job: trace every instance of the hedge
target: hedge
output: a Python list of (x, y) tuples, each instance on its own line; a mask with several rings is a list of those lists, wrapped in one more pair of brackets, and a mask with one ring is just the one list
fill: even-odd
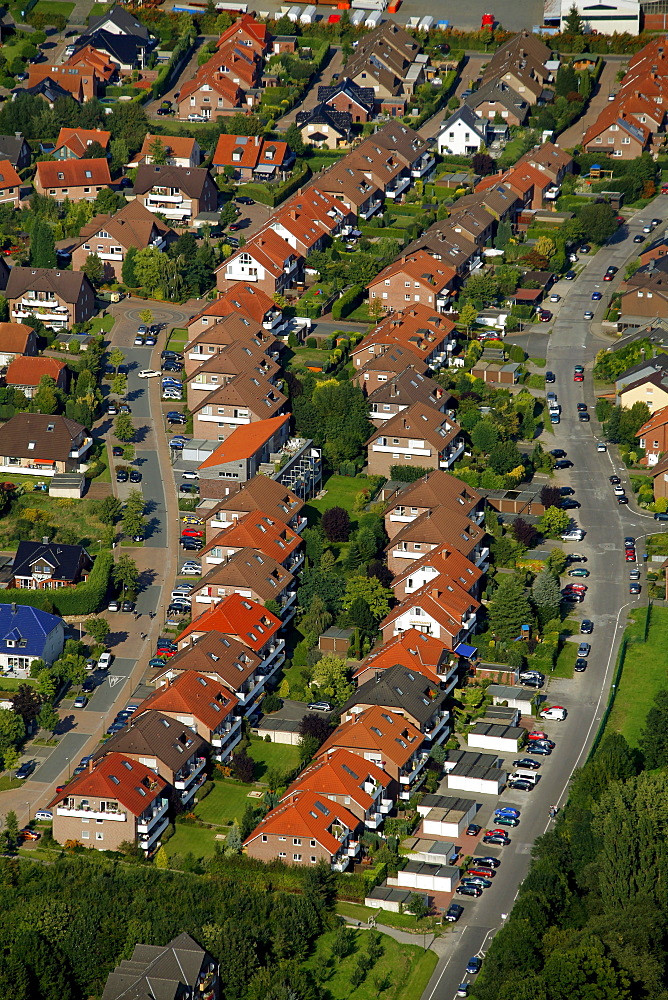
[(307, 164), (303, 164), (303, 169), (297, 173), (293, 173), (292, 177), (284, 183), (270, 187), (260, 183), (251, 182), (238, 186), (237, 195), (244, 195), (252, 197), (257, 201), (271, 208), (275, 207), (292, 194), (310, 178), (311, 172)]
[(15, 588), (10, 588), (0, 591), (0, 602), (5, 603), (14, 602), (18, 604), (29, 605), (64, 616), (69, 615), (83, 615), (93, 613), (100, 608), (106, 596), (113, 559), (112, 552), (106, 551), (100, 553), (95, 559), (88, 581), (73, 587), (46, 591), (33, 591)]
[(50, 598), (51, 591), (39, 590), (34, 591), (15, 588), (8, 588), (0, 591), (0, 603), (15, 603), (35, 607), (41, 610), (52, 614), (54, 610), (53, 604)]
[(176, 77), (183, 67), (195, 40), (196, 34), (192, 34), (193, 29), (189, 29), (187, 33), (178, 40), (166, 65), (159, 70), (158, 75), (147, 95), (150, 100), (156, 100), (169, 90), (172, 76)]
[(332, 318), (338, 320), (347, 316), (356, 308), (361, 304), (364, 294), (364, 288), (360, 285), (353, 285), (332, 305)]

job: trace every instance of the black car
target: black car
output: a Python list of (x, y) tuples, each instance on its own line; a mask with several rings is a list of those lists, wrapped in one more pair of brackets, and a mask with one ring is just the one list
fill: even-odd
[(566, 272), (565, 277), (566, 280), (574, 280), (576, 277), (576, 272), (572, 270), (570, 270)]
[(122, 612), (133, 612), (135, 607), (135, 603), (130, 600), (125, 600), (122, 602), (121, 609)]
[(552, 751), (550, 748), (541, 744), (537, 741), (530, 741), (529, 745), (525, 748), (525, 752), (545, 756), (551, 755)]
[(455, 903), (451, 903), (445, 915), (445, 920), (449, 922), (457, 922), (464, 912), (464, 907)]
[(553, 383), (556, 381), (555, 374), (551, 371), (547, 371), (545, 374), (545, 382), (548, 383)]
[(482, 838), (482, 842), (488, 844), (493, 844), (503, 846), (510, 844), (510, 839), (506, 835), (498, 834), (487, 834)]
[(590, 420), (590, 416), (588, 412), (579, 412), (578, 417), (581, 422), (589, 422)]
[(609, 478), (609, 482), (613, 485), (618, 485), (622, 482), (621, 481), (619, 477), (615, 475), (611, 475)]
[(645, 240), (645, 236), (641, 234), (636, 234), (633, 238), (633, 243), (643, 243)]
[(480, 833), (481, 827), (477, 824), (469, 824), (466, 830), (466, 835), (472, 836), (476, 836)]
[(141, 482), (142, 478), (142, 474), (134, 469), (130, 474), (130, 482), (135, 483)]
[(668, 521), (668, 512), (658, 512), (654, 514), (654, 519), (658, 521)]
[(169, 359), (182, 360), (182, 354), (171, 350), (165, 349), (167, 350), (162, 351), (160, 355), (162, 359)]
[(532, 770), (537, 770), (541, 768), (541, 763), (531, 758), (524, 757), (512, 761), (513, 767), (518, 768)]
[(190, 608), (184, 605), (178, 604), (171, 604), (168, 606), (167, 613), (170, 614), (183, 615), (190, 614)]
[[(507, 786), (512, 789), (530, 792), (535, 787), (533, 782), (520, 778), (508, 781)], [(496, 822), (500, 822), (497, 816)], [(514, 824), (505, 824), (509, 826)]]
[(457, 894), (478, 898), (482, 894), (482, 890), (479, 886), (471, 884), (459, 884), (455, 890)]
[(19, 767), (15, 773), (15, 778), (22, 780), (28, 778), (34, 770), (36, 765), (35, 761), (31, 760), (24, 763)]
[(588, 408), (586, 403), (580, 401), (577, 405), (577, 411), (580, 412), (586, 412)]
[(524, 677), (520, 676), (520, 684), (524, 686), (536, 688), (540, 688), (544, 685), (544, 680), (540, 678), (536, 677)]
[(168, 424), (173, 425), (182, 425), (186, 424), (187, 420), (186, 416), (182, 414), (174, 414), (168, 416), (167, 419)]
[(127, 376), (129, 373), (129, 368), (127, 364), (122, 364), (117, 366), (117, 374)]
[(583, 658), (579, 657), (575, 660), (574, 670), (577, 672), (584, 672), (587, 667), (587, 660)]
[(558, 460), (555, 464), (555, 470), (561, 470), (573, 467), (573, 462), (567, 459), (563, 460)]
[(567, 456), (567, 452), (560, 448), (556, 448), (549, 452), (552, 456), (558, 459), (562, 459)]
[(116, 472), (116, 481), (120, 483), (128, 482), (129, 476), (128, 472), (124, 469), (118, 469)]
[(561, 501), (560, 507), (564, 510), (573, 509), (577, 509), (581, 507), (581, 503), (576, 500), (571, 498), (566, 498)]
[(167, 360), (162, 363), (161, 368), (164, 372), (173, 372), (177, 373), (183, 371), (183, 365), (181, 362), (171, 361)]
[(255, 204), (254, 200), (247, 196), (240, 196), (235, 199), (236, 203), (246, 205), (251, 205)]
[(116, 457), (122, 457), (123, 455), (124, 450), (122, 446), (113, 446), (112, 451), (113, 456)]
[(82, 691), (85, 693), (91, 693), (95, 688), (96, 684), (94, 678), (88, 678), (83, 681), (82, 687)]
[(186, 537), (180, 539), (180, 543), (182, 547), (186, 550), (198, 551), (203, 547), (203, 543), (201, 539), (197, 539)]
[(560, 495), (566, 497), (573, 496), (575, 492), (573, 488), (566, 486), (564, 486), (559, 489)]
[(173, 109), (163, 108), (162, 107), (157, 109), (156, 114), (159, 116), (168, 116), (174, 113)]

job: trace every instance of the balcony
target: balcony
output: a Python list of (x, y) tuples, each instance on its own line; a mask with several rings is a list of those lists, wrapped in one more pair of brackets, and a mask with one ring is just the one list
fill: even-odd
[(418, 160), (411, 170), (411, 176), (414, 178), (421, 178), (431, 171), (435, 165), (435, 158), (429, 154), (423, 154)]
[(475, 564), (478, 568), (486, 568), (488, 562), (489, 556), (489, 547), (484, 546), (476, 557)]
[(381, 825), (384, 819), (383, 815), (379, 812), (369, 812), (365, 818), (365, 826), (369, 829), (375, 830)]
[(181, 803), (184, 805), (190, 805), (199, 787), (200, 787), (206, 782), (206, 774), (201, 774), (190, 787), (183, 791), (181, 795)]
[(174, 787), (179, 790), (184, 790), (189, 788), (197, 777), (202, 771), (206, 765), (206, 757), (198, 757), (194, 763), (181, 770), (178, 777), (175, 776)]
[(154, 192), (147, 198), (146, 206), (148, 209), (150, 203), (154, 200), (161, 203), (176, 204), (181, 204), (184, 200), (183, 195), (180, 193), (171, 195)]
[(418, 558), (424, 553), (416, 553), (412, 551), (401, 549), (396, 549), (392, 551), (392, 558), (405, 559), (412, 561), (414, 561)]
[(300, 551), (294, 554), (285, 564), (285, 568), (292, 574), (296, 573), (302, 566), (304, 562), (304, 553)]
[(301, 534), (304, 528), (307, 526), (308, 522), (307, 518), (299, 515), (297, 515), (291, 520), (290, 525), (297, 534)]
[(149, 834), (154, 824), (162, 818), (167, 813), (169, 806), (168, 800), (163, 798), (161, 807), (156, 809), (148, 816), (143, 816), (139, 818), (137, 825), (137, 830), (138, 834)]
[(410, 186), (411, 180), (410, 176), (399, 176), (390, 185), (385, 188), (385, 193), (386, 197), (393, 199), (398, 197)]
[(51, 311), (44, 311), (43, 306), (40, 312), (35, 313), (35, 309), (27, 307), (17, 308), (12, 310), (12, 317), (18, 321), (25, 319), (34, 315), (47, 325), (51, 325), (58, 329), (69, 327), (69, 314), (67, 310), (57, 311), (55, 309)]
[(348, 868), (349, 862), (349, 857), (342, 857), (341, 855), (337, 855), (332, 858), (330, 867), (332, 871), (339, 872), (344, 872)]
[(360, 218), (367, 220), (377, 211), (382, 207), (382, 199), (373, 199), (367, 204), (366, 208), (360, 207), (358, 214)]
[(106, 811), (95, 809), (88, 807), (68, 807), (60, 803), (56, 809), (56, 815), (68, 818), (97, 819), (121, 822), (127, 822), (127, 815), (125, 811)]
[(74, 448), (69, 452), (68, 457), (72, 459), (80, 459), (89, 450), (93, 443), (92, 437), (86, 437), (78, 448)]
[(456, 446), (441, 453), (439, 457), (439, 467), (443, 469), (450, 468), (455, 461), (463, 454), (465, 445), (462, 439)]
[(159, 838), (169, 824), (169, 816), (165, 815), (155, 828), (148, 834), (138, 836), (138, 845), (144, 850), (148, 852), (152, 848), (156, 846)]
[(393, 799), (381, 798), (380, 803), (380, 812), (384, 815), (388, 814), (392, 810), (394, 803)]
[(357, 858), (360, 852), (361, 846), (359, 841), (348, 841), (347, 845), (345, 849), (347, 854), (349, 858)]
[(262, 325), (265, 330), (273, 331), (282, 326), (284, 321), (281, 311), (276, 311), (274, 312), (270, 312), (266, 314)]

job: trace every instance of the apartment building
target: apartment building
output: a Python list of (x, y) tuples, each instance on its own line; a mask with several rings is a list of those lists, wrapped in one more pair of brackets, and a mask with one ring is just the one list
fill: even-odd
[(143, 249), (150, 247), (163, 250), (177, 238), (177, 234), (139, 201), (130, 202), (113, 215), (96, 215), (82, 227), (77, 241), (72, 252), (72, 266), (75, 271), (81, 271), (90, 254), (96, 254), (103, 262), (105, 278), (109, 280), (122, 279), (122, 268), (130, 248)]
[(168, 165), (158, 165), (152, 164), (138, 166), (134, 184), (135, 196), (149, 212), (161, 214), (170, 221), (193, 223), (201, 213), (210, 213), (216, 211), (218, 199), (218, 190), (208, 170), (202, 167), (190, 168)]
[(13, 266), (10, 272), (4, 294), (8, 301), (10, 319), (17, 323), (29, 318), (38, 317), (44, 325), (56, 331), (68, 329), (91, 318), (95, 309), (95, 292), (87, 277), (81, 272), (41, 268)]
[(271, 601), (271, 606), (285, 624), (292, 619), (296, 611), (297, 590), (295, 577), (276, 560), (250, 547), (246, 547), (238, 550), (225, 561), (214, 564), (193, 586), (190, 597), (194, 613), (216, 604), (224, 598), (235, 593), (264, 605)]
[(464, 442), (459, 425), (449, 416), (420, 403), (416, 403), (392, 417), (372, 434), (367, 443), (368, 467), (371, 474), (380, 474), (391, 478), (390, 470), (396, 466), (417, 466), (421, 468), (444, 469), (451, 467), (464, 450)]
[(343, 806), (360, 820), (368, 830), (377, 830), (393, 807), (397, 790), (396, 783), (384, 770), (347, 750), (341, 749), (307, 767), (290, 786), (281, 801), (291, 800), (295, 793), (305, 791), (317, 794), (336, 804)]
[(385, 312), (401, 311), (406, 308), (408, 303), (421, 303), (440, 312), (444, 312), (457, 288), (457, 271), (445, 263), (436, 261), (428, 252), (421, 250), (410, 256), (404, 255), (381, 271), (367, 286), (370, 300), (379, 300)]

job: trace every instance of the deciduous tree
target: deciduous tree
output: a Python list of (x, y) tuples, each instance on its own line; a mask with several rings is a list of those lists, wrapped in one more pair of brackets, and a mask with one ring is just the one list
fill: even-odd
[(533, 621), (533, 613), (524, 586), (514, 575), (504, 574), (488, 606), (488, 614), (490, 626), (490, 630), (497, 640), (510, 641), (521, 636), (521, 626), (527, 624), (531, 625)]

